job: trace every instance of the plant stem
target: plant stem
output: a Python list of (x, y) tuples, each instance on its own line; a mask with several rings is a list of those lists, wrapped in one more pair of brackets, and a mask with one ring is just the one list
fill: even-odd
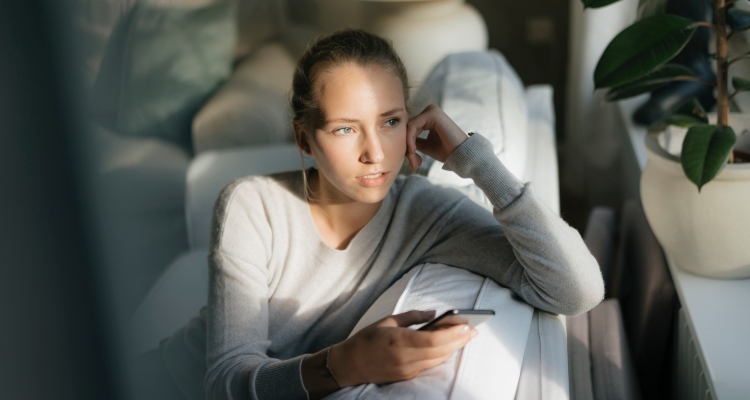
[(746, 54), (741, 55), (734, 58), (728, 61), (728, 66), (730, 66), (735, 63), (741, 60), (750, 58), (750, 53), (746, 53)]
[(674, 81), (693, 81), (702, 83), (715, 88), (717, 87), (717, 84), (713, 82), (694, 76), (678, 76), (671, 79)]
[(728, 51), (727, 47), (726, 18), (725, 0), (715, 0), (715, 13), (717, 66), (717, 124), (721, 126), (729, 126), (729, 107), (728, 84), (728, 64), (727, 55)]

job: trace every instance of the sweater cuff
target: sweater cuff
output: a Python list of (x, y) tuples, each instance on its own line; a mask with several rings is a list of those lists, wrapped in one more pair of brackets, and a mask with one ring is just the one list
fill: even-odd
[(302, 360), (306, 357), (306, 354), (286, 360), (270, 362), (260, 367), (251, 382), (256, 398), (260, 400), (267, 399), (288, 399), (292, 400), (303, 399), (308, 399), (308, 393), (304, 387), (302, 380), (301, 369)]
[(502, 163), (494, 153), (492, 143), (476, 132), (460, 145), (445, 161), (442, 169), (454, 172), (463, 178), (472, 178), (474, 182), (485, 194), (495, 207), (501, 210), (509, 205), (523, 193), (524, 184), (511, 173)]

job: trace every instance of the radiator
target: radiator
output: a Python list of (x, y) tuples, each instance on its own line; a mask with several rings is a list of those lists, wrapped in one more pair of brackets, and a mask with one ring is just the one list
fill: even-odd
[(677, 333), (678, 337), (676, 386), (675, 391), (677, 399), (688, 400), (716, 400), (716, 395), (710, 384), (711, 380), (708, 374), (708, 370), (705, 365), (691, 329), (682, 309), (678, 311), (678, 326)]

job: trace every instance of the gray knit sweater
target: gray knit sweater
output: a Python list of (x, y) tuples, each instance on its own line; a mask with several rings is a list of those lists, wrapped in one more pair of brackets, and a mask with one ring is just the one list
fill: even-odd
[(285, 173), (267, 177), (245, 177), (224, 189), (215, 207), (210, 256), (210, 284), (207, 323), (207, 358), (206, 392), (209, 399), (303, 399), (308, 397), (301, 380), (301, 362), (305, 356), (345, 339), (364, 312), (386, 289), (413, 266), (427, 262), (437, 262), (471, 270), (509, 288), (534, 307), (555, 313), (571, 315), (585, 312), (600, 302), (605, 292), (599, 268), (578, 233), (535, 198), (531, 185), (523, 185), (498, 161), (488, 140), (474, 134), (446, 160), (445, 166), (461, 176), (472, 178), (494, 204), (494, 216), (455, 190), (439, 187), (418, 176), (397, 178), (374, 218), (355, 236), (345, 250), (332, 249), (321, 241), (304, 198), (301, 173)]

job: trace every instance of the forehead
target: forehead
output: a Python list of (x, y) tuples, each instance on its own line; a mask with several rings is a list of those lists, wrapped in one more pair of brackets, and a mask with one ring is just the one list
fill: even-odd
[(381, 113), (396, 108), (405, 108), (403, 85), (399, 76), (389, 69), (379, 65), (371, 65), (363, 66), (353, 63), (346, 63), (324, 71), (317, 81), (315, 88), (321, 112), (326, 119), (333, 117), (355, 117), (359, 115), (337, 115), (340, 113), (347, 114), (365, 114), (369, 112)]

